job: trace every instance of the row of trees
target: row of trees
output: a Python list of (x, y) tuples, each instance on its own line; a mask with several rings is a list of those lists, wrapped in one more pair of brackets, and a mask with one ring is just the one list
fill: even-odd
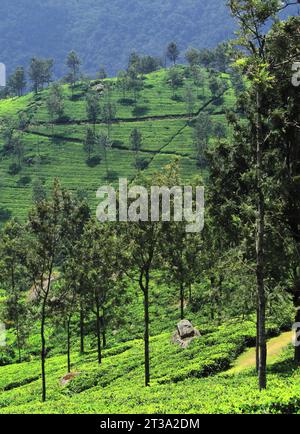
[[(300, 218), (299, 175), (299, 90), (292, 85), (292, 61), (299, 56), (299, 43), (296, 36), (299, 25), (299, 17), (292, 17), (286, 22), (275, 19), (280, 11), (298, 2), (258, 1), (231, 0), (228, 5), (239, 26), (239, 36), (236, 42), (237, 46), (242, 47), (236, 59), (236, 66), (248, 80), (248, 90), (241, 95), (239, 105), (246, 117), (241, 119), (234, 113), (228, 113), (228, 119), (234, 130), (234, 138), (232, 143), (222, 140), (210, 155), (211, 186), (213, 209), (214, 215), (229, 236), (229, 242), (247, 246), (245, 254), (255, 262), (257, 305), (257, 366), (260, 390), (266, 388), (266, 306), (269, 290), (281, 287), (286, 296), (292, 295), (296, 311), (296, 322), (299, 321), (299, 225)], [(295, 362), (300, 363), (300, 351), (296, 346), (295, 353)], [(265, 29), (274, 21), (270, 33)]]
[(204, 49), (190, 48), (186, 51), (185, 56), (186, 60), (190, 66), (194, 66), (199, 65), (206, 68), (210, 68), (216, 71), (224, 73), (229, 71), (231, 66), (232, 61), (234, 54), (234, 50), (230, 43), (221, 43), (214, 49)]
[[(27, 72), (24, 67), (17, 67), (14, 73), (9, 78), (6, 90), (8, 94), (12, 94), (18, 96), (22, 96), (28, 85), (27, 80), (27, 74), (33, 91), (37, 93), (41, 90), (53, 80), (53, 75), (54, 59), (44, 59), (35, 57), (31, 59)], [(71, 51), (68, 55), (66, 61), (66, 65), (68, 72), (64, 80), (71, 85), (72, 91), (76, 82), (77, 82), (81, 75), (80, 66), (82, 62), (75, 51)]]
[[(142, 84), (137, 78), (138, 75), (142, 75), (155, 71), (165, 65), (168, 59), (174, 67), (180, 56), (180, 51), (176, 42), (172, 42), (166, 47), (165, 58), (165, 63), (162, 58), (150, 56), (142, 56), (133, 51), (129, 57), (127, 72), (122, 71), (119, 73), (120, 85), (124, 91), (131, 89), (135, 92), (139, 92), (139, 89)], [(27, 74), (33, 90), (37, 93), (52, 81), (53, 75), (54, 60), (35, 57), (31, 59), (27, 72), (23, 66), (19, 66), (9, 78), (5, 94), (10, 95), (22, 96), (27, 88)], [(213, 50), (204, 49), (200, 50), (193, 48), (188, 49), (185, 54), (185, 59), (191, 67), (198, 66), (208, 67), (221, 72), (226, 72), (230, 65), (232, 54), (232, 49), (229, 44), (225, 43), (219, 45)], [(83, 75), (81, 70), (82, 62), (78, 54), (73, 49), (67, 56), (65, 64), (68, 72), (64, 78), (65, 82), (70, 84), (73, 93), (76, 83)], [(104, 79), (108, 76), (104, 67), (100, 67), (96, 77), (100, 79)]]
[(103, 98), (103, 102), (101, 105), (101, 98), (98, 92), (92, 90), (87, 93), (86, 100), (86, 110), (88, 119), (93, 125), (94, 132), (95, 132), (95, 128), (98, 118), (101, 117), (101, 120), (106, 123), (107, 127), (107, 135), (109, 139), (111, 134), (112, 123), (116, 116), (117, 110), (116, 106), (111, 97), (111, 91), (109, 83), (107, 83), (104, 92)]
[[(105, 329), (106, 319), (109, 315), (108, 309), (117, 304), (122, 292), (125, 277), (135, 282), (142, 292), (144, 301), (145, 382), (149, 386), (150, 378), (149, 345), (149, 286), (153, 270), (157, 268), (161, 270), (163, 262), (168, 270), (168, 280), (172, 280), (175, 287), (179, 287), (180, 309), (180, 317), (184, 318), (184, 307), (185, 291), (195, 278), (189, 267), (189, 260), (197, 261), (200, 251), (201, 239), (186, 233), (184, 223), (164, 222), (110, 223), (101, 223), (94, 221), (86, 202), (66, 191), (55, 181), (51, 197), (37, 202), (29, 215), (28, 223), (23, 225), (14, 220), (10, 221), (2, 231), (0, 244), (1, 258), (1, 287), (7, 290), (7, 318), (15, 325), (20, 359), (23, 339), (29, 331), (27, 318), (29, 313), (40, 323), (41, 349), (42, 399), (46, 400), (46, 380), (45, 367), (47, 350), (46, 333), (47, 323), (50, 317), (60, 318), (65, 327), (68, 371), (71, 371), (70, 344), (70, 326), (72, 318), (78, 318), (80, 323), (81, 351), (84, 351), (84, 338), (83, 325), (85, 312), (92, 312), (95, 316), (98, 362), (102, 361), (102, 343), (106, 341)], [(165, 175), (156, 174), (153, 179), (144, 179), (143, 183), (150, 188), (151, 184), (169, 186), (180, 181), (176, 164), (165, 168)], [(135, 213), (144, 212), (135, 208)], [(31, 286), (30, 292), (24, 291)]]
[[(200, 66), (213, 69), (219, 72), (227, 72), (230, 68), (230, 67), (234, 53), (234, 49), (230, 43), (220, 43), (216, 48), (212, 49), (199, 49), (192, 47), (187, 50), (184, 54), (184, 57), (186, 61), (191, 67), (196, 66)], [(168, 46), (166, 50), (165, 57), (166, 61), (168, 59), (174, 66), (181, 55), (180, 50), (175, 42), (171, 42)]]
[[(53, 69), (54, 61), (51, 59), (41, 59), (36, 57), (31, 59), (28, 70), (28, 77), (32, 85), (32, 89), (36, 93), (51, 82), (53, 73)], [(18, 67), (14, 73), (10, 76), (8, 81), (7, 88), (8, 93), (12, 93), (13, 95), (22, 96), (27, 86), (27, 81), (26, 72), (24, 67)]]
[[(167, 82), (171, 87), (173, 95), (173, 99), (176, 99), (176, 92), (179, 88), (184, 86), (183, 99), (186, 104), (188, 114), (192, 114), (198, 97), (204, 97), (206, 81), (208, 83), (208, 87), (210, 91), (215, 104), (218, 105), (222, 105), (223, 101), (223, 96), (228, 87), (226, 81), (222, 79), (216, 74), (211, 72), (207, 78), (203, 69), (196, 65), (184, 69), (174, 66), (168, 70), (167, 78)], [(190, 79), (190, 81), (184, 85), (185, 79)], [(202, 88), (202, 95), (199, 95), (199, 89)]]

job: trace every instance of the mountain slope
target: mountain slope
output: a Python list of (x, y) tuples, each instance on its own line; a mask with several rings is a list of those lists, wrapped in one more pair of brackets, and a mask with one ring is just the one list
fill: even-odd
[[(94, 75), (101, 64), (105, 66), (110, 75), (115, 75), (117, 71), (126, 67), (129, 54), (134, 50), (146, 54), (162, 56), (166, 46), (171, 40), (175, 40), (183, 53), (189, 46), (204, 47), (214, 47), (219, 43), (232, 37), (235, 29), (235, 25), (227, 6), (227, 0), (216, 0), (212, 2), (205, 0), (125, 0), (2, 0), (0, 19), (0, 62), (6, 63), (9, 72), (18, 65), (26, 66), (32, 56), (50, 57), (56, 60), (55, 73), (60, 78), (65, 72), (64, 64), (67, 53), (72, 49), (77, 50), (83, 61), (83, 71)], [(284, 11), (284, 15), (299, 11), (297, 6)]]
[(205, 0), (186, 0), (182, 2), (175, 0), (129, 0), (125, 2), (121, 0), (73, 0), (1, 0), (0, 37), (1, 42), (0, 57), (1, 61), (7, 64), (9, 70), (19, 64), (25, 65), (33, 55), (55, 58), (57, 63), (56, 71), (60, 76), (64, 71), (64, 59), (71, 49), (77, 50), (83, 59), (84, 69), (93, 74), (103, 63), (112, 75), (126, 66), (129, 53), (133, 50), (154, 55), (162, 55), (165, 45), (175, 39), (183, 51), (190, 45), (201, 47), (212, 47), (232, 35), (233, 24), (224, 0), (209, 2)]
[[(124, 97), (113, 79), (108, 81), (112, 82), (111, 98), (117, 109), (116, 117), (111, 128), (112, 147), (106, 153), (97, 145), (93, 153), (101, 158), (100, 164), (91, 167), (87, 162), (87, 156), (83, 148), (87, 127), (91, 126), (87, 120), (86, 107), (86, 83), (78, 84), (73, 98), (69, 86), (64, 86), (64, 117), (52, 126), (46, 106), (48, 89), (37, 95), (29, 94), (24, 97), (0, 101), (0, 119), (9, 116), (18, 120), (18, 112), (26, 113), (29, 122), (21, 134), (24, 151), (22, 170), (16, 173), (11, 173), (11, 167), (17, 162), (16, 155), (3, 153), (4, 138), (0, 136), (0, 223), (6, 219), (1, 217), (2, 212), (25, 218), (32, 201), (32, 186), (37, 178), (42, 179), (47, 190), (51, 188), (54, 177), (59, 177), (64, 186), (72, 190), (85, 190), (94, 209), (96, 205), (96, 191), (105, 181), (117, 182), (119, 177), (125, 177), (131, 180), (138, 174), (134, 164), (136, 156), (130, 145), (130, 134), (134, 128), (138, 128), (143, 136), (140, 155), (148, 172), (156, 171), (171, 162), (173, 158), (180, 158), (181, 175), (185, 180), (200, 172), (197, 166), (196, 153), (193, 137), (193, 123), (189, 118), (183, 96), (185, 91), (184, 85), (178, 88), (175, 95), (167, 81), (168, 70), (163, 69), (144, 77), (144, 88), (135, 102), (130, 92)], [(198, 95), (195, 102), (194, 116), (203, 111), (210, 113), (213, 126), (223, 124), (226, 132), (224, 108), (234, 108), (235, 96), (229, 76), (225, 74), (219, 76), (228, 86), (221, 105), (209, 88), (209, 73), (203, 69), (203, 80), (200, 87), (194, 90)], [(106, 134), (107, 128), (99, 116), (96, 126), (96, 132)], [(191, 78), (186, 78), (184, 83), (191, 84)], [(211, 142), (214, 142), (214, 132), (211, 133)], [(179, 67), (184, 72), (187, 68)]]

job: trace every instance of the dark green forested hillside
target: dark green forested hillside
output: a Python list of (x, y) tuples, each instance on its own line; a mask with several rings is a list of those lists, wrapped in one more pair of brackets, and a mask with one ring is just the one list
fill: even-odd
[(94, 73), (100, 65), (104, 64), (111, 74), (124, 67), (131, 51), (136, 50), (149, 54), (161, 55), (167, 43), (175, 39), (184, 51), (190, 44), (202, 47), (211, 47), (232, 36), (233, 24), (227, 9), (225, 0), (217, 0), (211, 3), (204, 0), (187, 0), (183, 1), (171, 0), (130, 0), (126, 1), (120, 0), (45, 0), (1, 0), (0, 37), (1, 42), (0, 57), (11, 69), (19, 64), (27, 64), (28, 59), (34, 55), (55, 58), (57, 63), (57, 73), (62, 74), (65, 56), (71, 48), (77, 50), (84, 61), (84, 69)]
[(173, 0), (64, 0), (2, 0), (0, 20), (0, 61), (6, 63), (9, 71), (19, 65), (26, 65), (31, 56), (51, 57), (55, 59), (57, 76), (61, 76), (64, 71), (64, 61), (67, 53), (73, 48), (78, 52), (83, 61), (84, 70), (90, 73), (95, 73), (100, 65), (104, 65), (112, 76), (126, 66), (129, 53), (134, 50), (146, 54), (162, 56), (166, 46), (171, 40), (176, 40), (183, 52), (190, 46), (210, 48), (233, 36), (235, 28), (228, 9), (226, 0), (217, 0), (210, 2), (203, 0), (187, 0), (183, 1)]

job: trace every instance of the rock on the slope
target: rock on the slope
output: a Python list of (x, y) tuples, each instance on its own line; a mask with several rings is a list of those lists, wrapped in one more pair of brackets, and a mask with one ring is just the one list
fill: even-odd
[(172, 342), (179, 345), (183, 348), (187, 348), (191, 341), (196, 338), (200, 336), (200, 332), (195, 328), (193, 326), (191, 322), (187, 320), (181, 320), (177, 325), (177, 329), (175, 333), (173, 334), (172, 338)]
[(63, 386), (67, 385), (70, 381), (79, 375), (81, 374), (78, 372), (72, 372), (70, 373), (69, 373), (62, 377), (60, 381), (60, 384)]
[(101, 84), (97, 84), (92, 87), (92, 91), (93, 90), (100, 93), (104, 92), (105, 88), (105, 86), (104, 85), (100, 83)]

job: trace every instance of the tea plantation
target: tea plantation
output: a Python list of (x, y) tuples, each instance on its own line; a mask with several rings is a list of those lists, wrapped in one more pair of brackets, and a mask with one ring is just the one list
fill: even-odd
[[(20, 131), (23, 148), (23, 159), (22, 170), (15, 173), (10, 169), (16, 162), (16, 156), (3, 153), (3, 139), (0, 138), (0, 218), (3, 222), (10, 214), (24, 218), (31, 206), (32, 198), (32, 187), (36, 179), (42, 179), (45, 189), (50, 189), (54, 177), (59, 177), (62, 185), (71, 190), (84, 190), (88, 196), (92, 206), (96, 207), (96, 191), (103, 183), (114, 182), (121, 176), (133, 180), (138, 172), (135, 166), (135, 154), (130, 143), (130, 134), (136, 127), (142, 135), (142, 143), (139, 155), (143, 162), (143, 169), (151, 172), (163, 167), (175, 158), (179, 158), (183, 179), (188, 179), (201, 172), (197, 166), (196, 153), (193, 136), (195, 118), (202, 112), (209, 113), (212, 122), (211, 143), (215, 141), (214, 126), (222, 124), (225, 126), (225, 110), (234, 107), (235, 95), (229, 76), (225, 74), (218, 74), (221, 82), (226, 83), (226, 90), (221, 100), (211, 93), (209, 86), (209, 71), (202, 70), (202, 82), (195, 91), (197, 97), (194, 103), (192, 118), (188, 114), (184, 96), (186, 85), (194, 86), (184, 67), (178, 67), (186, 76), (182, 85), (177, 88), (175, 95), (168, 81), (168, 71), (163, 69), (145, 76), (143, 82), (143, 87), (136, 99), (129, 91), (125, 96), (119, 88), (115, 79), (105, 80), (104, 85), (110, 84), (110, 98), (116, 109), (116, 115), (111, 128), (111, 146), (108, 150), (105, 163), (102, 149), (95, 149), (94, 153), (99, 158), (95, 165), (87, 164), (87, 156), (83, 148), (87, 128), (92, 126), (87, 118), (86, 103), (86, 95), (98, 82), (89, 82), (79, 83), (72, 94), (69, 86), (63, 85), (64, 101), (64, 113), (61, 119), (53, 123), (50, 118), (46, 103), (49, 90), (44, 90), (37, 95), (29, 94), (23, 97), (4, 100), (0, 101), (0, 120), (13, 119), (17, 122), (21, 115), (26, 120)], [(107, 127), (99, 115), (95, 128), (96, 133), (106, 133)]]
[[(255, 318), (250, 315), (225, 321), (221, 325), (208, 320), (209, 315), (203, 315), (202, 306), (195, 308), (187, 301), (186, 316), (200, 332), (201, 336), (195, 338), (185, 350), (171, 341), (179, 318), (178, 289), (164, 283), (158, 274), (151, 282), (150, 295), (150, 388), (144, 386), (143, 300), (137, 285), (128, 282), (124, 301), (115, 307), (122, 324), (111, 322), (107, 330), (107, 342), (101, 366), (97, 363), (96, 341), (92, 316), (86, 320), (85, 353), (79, 355), (78, 318), (73, 317), (71, 327), (71, 380), (63, 385), (62, 380), (67, 373), (66, 340), (64, 327), (52, 319), (47, 322), (47, 357), (46, 361), (47, 399), (43, 404), (41, 398), (41, 374), (39, 324), (32, 323), (30, 336), (25, 339), (19, 364), (14, 328), (7, 326), (6, 347), (0, 347), (0, 413), (296, 413), (300, 412), (300, 372), (293, 362), (292, 345), (285, 346), (268, 364), (268, 388), (259, 393), (254, 366), (235, 371), (230, 369), (236, 360), (246, 349), (255, 345), (256, 331)], [(18, 130), (23, 149), (21, 167), (16, 171), (16, 155), (5, 152), (5, 137), (0, 134), (0, 226), (13, 216), (24, 220), (32, 205), (33, 187), (36, 180), (41, 180), (46, 191), (50, 189), (54, 178), (59, 178), (63, 186), (72, 191), (80, 191), (87, 195), (93, 210), (96, 206), (96, 191), (104, 183), (116, 183), (121, 176), (133, 181), (139, 172), (135, 165), (136, 153), (130, 142), (131, 132), (136, 128), (141, 132), (142, 140), (139, 156), (143, 161), (143, 170), (150, 173), (162, 168), (174, 159), (179, 159), (182, 178), (188, 180), (199, 174), (205, 181), (206, 169), (198, 165), (194, 134), (197, 117), (203, 112), (209, 116), (212, 125), (208, 142), (212, 148), (220, 137), (216, 131), (222, 129), (228, 141), (232, 133), (226, 122), (226, 111), (235, 110), (236, 98), (232, 77), (226, 74), (217, 74), (220, 81), (226, 84), (220, 96), (212, 93), (210, 82), (212, 72), (203, 69), (201, 85), (195, 86), (186, 68), (178, 66), (184, 77), (183, 84), (173, 91), (168, 80), (168, 71), (163, 69), (143, 77), (143, 88), (138, 95), (123, 94), (115, 79), (78, 83), (73, 92), (68, 85), (62, 85), (64, 100), (64, 113), (59, 120), (52, 121), (47, 109), (48, 88), (39, 93), (0, 101), (0, 114), (2, 133), (7, 119), (16, 121), (25, 120)], [(117, 109), (110, 130), (111, 145), (104, 154), (102, 149), (95, 149), (96, 164), (89, 164), (84, 147), (87, 128), (95, 128), (96, 133), (106, 133), (108, 127), (99, 115), (94, 125), (87, 116), (86, 103), (87, 92), (99, 85), (109, 86), (109, 97)], [(268, 321), (267, 328), (268, 338), (278, 336), (290, 327), (291, 311), (283, 319)], [(192, 86), (197, 97), (191, 114), (187, 108), (185, 93), (187, 84)], [(6, 296), (3, 290), (0, 294), (0, 312)], [(24, 290), (24, 304), (28, 294)]]

